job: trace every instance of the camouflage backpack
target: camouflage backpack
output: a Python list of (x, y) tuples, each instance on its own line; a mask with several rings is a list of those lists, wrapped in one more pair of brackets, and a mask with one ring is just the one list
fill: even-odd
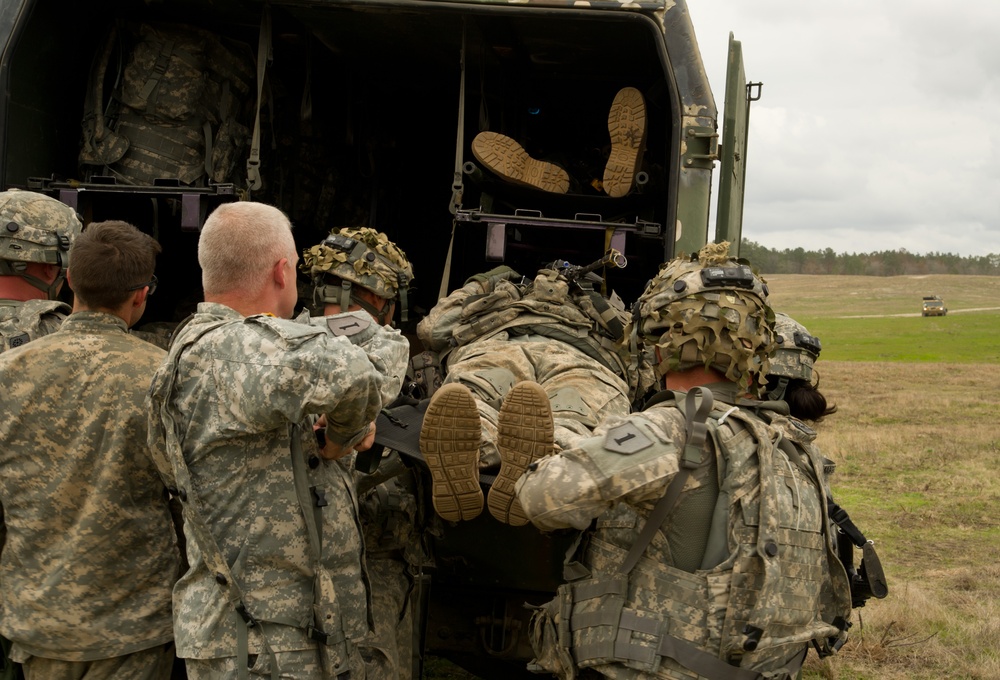
[[(111, 175), (123, 184), (150, 185), (156, 180), (174, 179), (191, 186), (233, 182), (237, 162), (245, 158), (250, 139), (249, 123), (256, 79), (253, 57), (247, 45), (224, 39), (196, 27), (168, 24), (144, 24), (133, 26), (123, 24), (112, 29), (95, 60), (85, 103), (82, 146), (79, 157), (83, 177), (88, 180), (97, 175)], [(107, 82), (113, 83), (109, 98), (104, 93)], [(121, 63), (116, 63), (112, 55), (123, 54)]]

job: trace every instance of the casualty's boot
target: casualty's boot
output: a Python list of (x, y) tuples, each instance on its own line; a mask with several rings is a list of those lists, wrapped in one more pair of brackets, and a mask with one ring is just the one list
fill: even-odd
[(420, 449), (426, 461), (432, 480), (432, 500), (435, 511), (445, 520), (452, 521), (470, 520), (481, 513), (484, 501), (479, 482), (479, 453), (481, 434), (480, 416), (473, 394), (463, 385), (452, 383), (443, 386), (436, 391), (427, 408), (420, 431)]
[(645, 102), (640, 90), (627, 86), (617, 93), (609, 110), (608, 125), (611, 142), (611, 151), (604, 171), (603, 182), (604, 191), (611, 197), (623, 197), (631, 191), (636, 175), (640, 169), (645, 142), (646, 122)]
[(473, 140), (471, 147), (473, 156), (488, 169), (502, 178), (515, 184), (532, 187), (553, 193), (566, 194), (571, 183), (568, 173), (558, 165), (532, 158), (517, 141), (500, 133), (485, 131), (479, 133)]
[(501, 467), (490, 489), (487, 502), (491, 514), (500, 521), (515, 526), (525, 525), (528, 521), (516, 496), (514, 488), (517, 481), (532, 462), (554, 453), (554, 427), (549, 399), (544, 389), (536, 383), (525, 381), (514, 385), (505, 397), (499, 412), (497, 443), (501, 460)]

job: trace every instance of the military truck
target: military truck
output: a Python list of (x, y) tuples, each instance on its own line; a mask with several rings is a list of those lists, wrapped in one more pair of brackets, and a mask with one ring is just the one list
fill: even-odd
[(941, 297), (936, 295), (931, 296), (924, 296), (922, 303), (922, 316), (945, 316), (947, 313), (947, 309), (945, 306)]
[[(471, 275), (504, 263), (525, 274), (556, 258), (586, 265), (613, 246), (627, 257), (628, 267), (603, 272), (609, 288), (631, 303), (662, 262), (681, 252), (693, 252), (710, 239), (729, 241), (738, 255), (741, 232), (749, 107), (761, 88), (745, 80), (740, 43), (731, 37), (724, 112), (716, 107), (685, 1), (428, 0), (4, 0), (0, 8), (0, 185), (44, 192), (76, 208), (86, 220), (125, 219), (154, 235), (162, 244), (158, 295), (150, 299), (144, 322), (176, 323), (190, 313), (201, 296), (196, 250), (199, 229), (209, 211), (222, 202), (249, 199), (275, 204), (290, 215), (299, 247), (317, 244), (333, 227), (367, 225), (384, 231), (404, 249), (417, 269), (406, 333), (438, 298)], [(530, 527), (504, 527), (484, 516), (475, 522), (429, 528), (434, 549), (423, 648), (487, 677), (517, 677), (530, 657), (524, 604), (545, 602), (559, 581), (562, 552), (573, 537), (543, 535)], [(635, 87), (644, 96), (647, 125), (644, 152), (631, 192), (615, 198), (602, 191), (600, 179), (609, 151), (608, 109), (619, 90)], [(488, 130), (516, 139), (532, 157), (558, 162), (572, 178), (569, 192), (553, 193), (506, 182), (471, 154), (471, 140)], [(715, 232), (709, 226), (713, 171), (720, 168)]]

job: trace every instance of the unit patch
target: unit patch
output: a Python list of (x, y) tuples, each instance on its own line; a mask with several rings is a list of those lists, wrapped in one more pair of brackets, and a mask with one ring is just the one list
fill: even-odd
[(609, 430), (606, 434), (604, 448), (609, 451), (625, 455), (633, 454), (651, 446), (653, 442), (637, 426), (630, 422), (626, 422)]

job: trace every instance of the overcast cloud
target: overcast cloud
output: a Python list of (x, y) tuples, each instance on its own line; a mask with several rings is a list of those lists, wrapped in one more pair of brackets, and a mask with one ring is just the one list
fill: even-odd
[(1000, 0), (948, 3), (925, 0), (844, 0), (835, 3), (798, 0), (687, 0), (721, 117), (729, 31), (742, 43), (747, 79), (763, 82), (762, 99), (751, 106), (743, 237), (773, 248), (834, 249), (837, 253), (904, 249), (914, 253), (943, 252), (966, 256), (1000, 253)]

